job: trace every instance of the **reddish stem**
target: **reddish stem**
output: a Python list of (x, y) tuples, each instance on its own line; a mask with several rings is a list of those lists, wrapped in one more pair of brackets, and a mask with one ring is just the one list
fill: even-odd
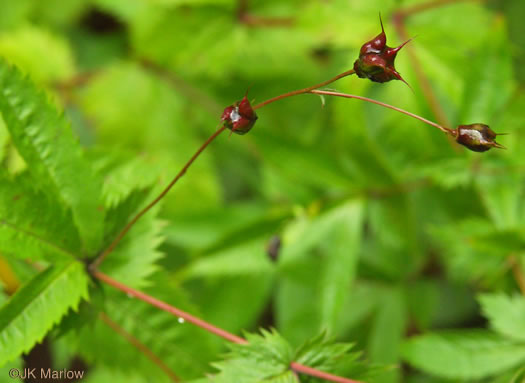
[(356, 99), (376, 104), (396, 111), (402, 113), (411, 117), (419, 120), (429, 125), (437, 128), (443, 132), (450, 135), (455, 136), (455, 130), (450, 129), (433, 122), (413, 113), (406, 111), (402, 109), (379, 101), (365, 97), (337, 92), (317, 90), (313, 90), (308, 93), (315, 94), (355, 99)]
[[(185, 173), (191, 165), (199, 156), (206, 147), (221, 133), (227, 128), (223, 125), (211, 136), (203, 144), (184, 166), (181, 170), (164, 190), (149, 204), (136, 215), (122, 230), (111, 243), (92, 263), (89, 267), (92, 270), (96, 270), (105, 259), (114, 249), (122, 239), (139, 219), (160, 201), (171, 189), (175, 184)], [(306, 88), (286, 93), (267, 100), (253, 107), (253, 111), (273, 102), (289, 97), (301, 94), (307, 93), (313, 90), (329, 84), (347, 76), (354, 74), (354, 69), (342, 73), (326, 81)]]
[(179, 317), (189, 322), (231, 342), (241, 344), (247, 344), (248, 342), (244, 339), (208, 323), (190, 314), (176, 308), (166, 303), (121, 283), (98, 271), (94, 271), (92, 275), (104, 282), (128, 294), (171, 314), (177, 317)]
[(107, 325), (124, 338), (141, 352), (156, 365), (174, 382), (180, 382), (180, 378), (156, 355), (146, 346), (120, 326), (110, 318), (103, 312), (99, 313), (99, 318)]
[[(223, 338), (233, 343), (247, 345), (248, 341), (238, 336), (228, 332), (194, 316), (168, 304), (137, 290), (125, 285), (98, 271), (94, 270), (91, 275), (103, 282), (129, 295), (137, 298), (177, 317), (185, 320), (207, 331)], [(339, 383), (362, 383), (362, 382), (349, 379), (323, 372), (296, 362), (292, 362), (290, 366), (294, 371), (306, 374), (323, 379)]]
[[(423, 71), (420, 63), (416, 55), (411, 47), (407, 47), (408, 54), (413, 66), (424, 96), (437, 119), (439, 123), (445, 126), (450, 126), (450, 123), (436, 95), (428, 78)], [(483, 0), (434, 0), (426, 3), (418, 4), (402, 9), (397, 10), (393, 15), (393, 22), (399, 36), (404, 40), (408, 39), (408, 35), (405, 28), (405, 19), (410, 16), (432, 9), (443, 6), (455, 4), (462, 1), (465, 2), (469, 1), (474, 2), (483, 2)]]
[(291, 362), (290, 366), (294, 371), (312, 376), (334, 382), (341, 383), (362, 383), (362, 382), (342, 377), (324, 372), (318, 370), (301, 364), (296, 362)]
[(222, 126), (212, 134), (201, 146), (168, 185), (157, 197), (138, 213), (135, 216), (122, 230), (111, 243), (93, 262), (90, 266), (90, 270), (95, 270), (114, 249), (122, 239), (139, 219), (159, 202), (171, 189), (186, 172), (187, 170), (210, 143), (226, 129), (225, 126)]
[(301, 94), (309, 93), (311, 91), (320, 88), (336, 81), (344, 77), (351, 75), (355, 73), (353, 69), (342, 73), (328, 80), (318, 84), (302, 89), (289, 92), (272, 98), (258, 104), (253, 107), (254, 110), (261, 108), (269, 104), (279, 100)]
[[(421, 86), (422, 92), (430, 107), (440, 124), (446, 126), (450, 126), (450, 123), (446, 115), (446, 114), (433, 90), (430, 82), (422, 70), (420, 62), (411, 47), (407, 47), (409, 57), (412, 62), (418, 81)], [(404, 14), (400, 12), (393, 15), (394, 24), (397, 31), (401, 38), (406, 40), (408, 36), (404, 26)]]

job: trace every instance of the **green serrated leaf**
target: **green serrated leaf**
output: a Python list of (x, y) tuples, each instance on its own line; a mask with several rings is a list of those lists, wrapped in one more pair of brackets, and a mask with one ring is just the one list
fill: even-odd
[(102, 239), (103, 211), (100, 210), (100, 186), (89, 165), (84, 159), (80, 146), (73, 136), (71, 129), (65, 118), (61, 116), (49, 102), (44, 94), (38, 91), (33, 84), (16, 69), (10, 66), (4, 61), (0, 59), (0, 109), (15, 145), (26, 162), (31, 173), (43, 190), (56, 196), (67, 207), (71, 209), (74, 222), (80, 232), (85, 251), (92, 252), (97, 251)]
[[(123, 283), (136, 288), (140, 288), (149, 285), (147, 278), (158, 269), (157, 262), (163, 257), (163, 253), (157, 249), (164, 239), (161, 233), (164, 223), (156, 218), (159, 208), (154, 207), (136, 223), (101, 266), (101, 270)], [(131, 214), (127, 220), (120, 220), (121, 224), (126, 224), (135, 214)], [(117, 205), (116, 212), (109, 214), (119, 214)], [(137, 197), (133, 193), (130, 198)], [(121, 204), (126, 204), (126, 200)], [(115, 232), (120, 232), (121, 228)], [(113, 235), (108, 237), (113, 239)]]
[(72, 224), (71, 213), (63, 209), (51, 196), (47, 196), (33, 188), (32, 179), (26, 174), (19, 175), (11, 179), (0, 170), (0, 250), (10, 256), (29, 259), (53, 261), (59, 259), (70, 259), (72, 254), (79, 250), (81, 246), (77, 231)]
[(489, 331), (473, 331), (453, 331), (438, 333), (430, 333), (412, 338), (404, 344), (403, 355), (406, 361), (415, 367), (431, 374), (445, 378), (456, 379), (479, 379), (499, 374), (506, 370), (525, 362), (525, 345), (513, 342), (503, 338)]
[(40, 342), (49, 330), (60, 321), (70, 308), (76, 310), (80, 301), (88, 298), (88, 278), (83, 265), (74, 260), (65, 263), (53, 265), (41, 272), (15, 293), (0, 309), (0, 366), (31, 349), (35, 343)]
[(309, 340), (297, 349), (294, 360), (304, 365), (326, 372), (338, 374), (351, 377), (355, 379), (362, 378), (367, 369), (364, 363), (359, 360), (360, 352), (349, 352), (353, 348), (353, 344), (343, 343), (337, 343), (323, 333)]
[(293, 355), (293, 351), (290, 345), (275, 331), (270, 332), (262, 330), (262, 335), (251, 334), (247, 334), (246, 338), (250, 343), (246, 345), (229, 345), (230, 351), (226, 360), (213, 364), (221, 372), (214, 376), (211, 381), (217, 383), (229, 383), (233, 382), (244, 383), (267, 382), (280, 382), (283, 377), (287, 376), (289, 369), (289, 365), (292, 360)]
[(106, 207), (110, 208), (115, 207), (130, 196), (134, 192), (141, 190), (147, 190), (153, 187), (158, 178), (159, 174), (152, 168), (151, 164), (146, 163), (142, 158), (135, 158), (131, 160), (117, 165), (109, 171), (105, 173), (102, 193)]
[[(254, 334), (247, 334), (246, 339), (250, 342), (246, 345), (233, 345), (229, 346), (231, 350), (224, 361), (213, 364), (221, 372), (211, 378), (209, 382), (238, 382), (243, 383), (274, 382), (288, 382), (290, 370), (289, 366), (292, 360), (309, 367), (318, 369), (324, 372), (346, 376), (358, 379), (369, 377), (370, 368), (359, 360), (359, 352), (349, 352), (353, 345), (342, 343), (336, 343), (323, 333), (307, 341), (294, 352), (286, 341), (274, 330), (270, 332), (261, 329), (262, 335)], [(305, 376), (302, 380), (309, 382), (317, 381), (317, 379)]]
[(492, 328), (496, 331), (509, 338), (521, 341), (525, 341), (525, 297), (519, 295), (509, 296), (501, 294), (483, 294), (478, 297), (480, 303), (484, 314), (489, 320)]
[[(116, 165), (112, 159), (105, 158), (101, 162), (110, 161), (99, 170), (105, 180), (103, 194), (108, 208), (104, 225), (104, 247), (108, 246), (139, 211), (156, 196), (152, 185), (156, 178), (155, 176), (139, 177), (145, 166), (139, 159)], [(123, 283), (138, 288), (148, 285), (147, 278), (158, 269), (157, 262), (163, 257), (163, 253), (156, 249), (163, 242), (164, 238), (161, 234), (164, 223), (156, 218), (160, 208), (157, 204), (132, 227), (129, 234), (125, 236), (101, 267), (101, 269)], [(136, 175), (139, 179), (133, 179)]]

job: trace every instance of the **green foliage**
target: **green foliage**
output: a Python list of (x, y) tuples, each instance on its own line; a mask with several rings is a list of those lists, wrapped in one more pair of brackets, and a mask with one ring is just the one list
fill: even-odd
[(41, 272), (14, 294), (0, 309), (0, 365), (4, 365), (21, 354), (30, 350), (36, 343), (41, 341), (46, 334), (67, 312), (70, 308), (76, 310), (80, 301), (88, 298), (88, 279), (84, 271), (84, 265), (74, 260), (68, 262), (60, 263), (50, 266)]
[[(209, 365), (218, 350), (219, 343), (215, 337), (190, 324), (178, 321), (174, 317), (143, 302), (128, 298), (119, 299), (120, 294), (107, 289), (106, 302), (102, 309), (107, 316), (157, 355), (163, 355), (162, 361), (184, 379), (195, 378), (210, 370)], [(134, 375), (149, 376), (160, 382), (169, 381), (163, 372), (156, 366), (139, 350), (131, 345), (95, 314), (94, 320), (76, 331), (72, 331), (66, 335), (66, 339), (71, 346), (90, 363), (107, 366), (111, 371)], [(189, 302), (183, 290), (178, 287), (170, 285), (165, 275), (156, 274), (157, 286), (145, 289), (145, 292), (196, 315), (202, 315)]]
[(16, 358), (18, 359), (13, 360), (7, 365), (3, 367), (0, 367), (0, 381), (1, 383), (5, 383), (12, 382), (13, 380), (9, 375), (9, 371), (13, 368), (17, 368), (21, 369), (23, 368), (22, 359), (20, 358)]
[[(280, 262), (281, 280), (277, 297), (277, 320), (284, 333), (293, 341), (301, 342), (300, 334), (307, 329), (312, 335), (323, 329), (332, 333), (339, 324), (355, 273), (358, 254), (363, 207), (360, 201), (356, 200), (337, 207), (312, 221), (305, 217), (296, 221), (285, 235)], [(306, 315), (310, 321), (302, 320)]]
[(2, 93), (0, 100), (0, 109), (15, 145), (27, 164), (33, 177), (43, 190), (55, 196), (62, 204), (71, 209), (74, 222), (81, 235), (85, 251), (94, 251), (101, 243), (103, 215), (99, 208), (100, 200), (100, 187), (88, 164), (83, 158), (80, 147), (72, 135), (69, 124), (49, 102), (44, 94), (36, 90), (35, 86), (22, 76), (19, 71), (10, 66), (4, 61), (0, 61), (0, 86)]
[[(291, 361), (365, 382), (408, 383), (467, 382), (522, 383), (525, 372), (525, 304), (521, 292), (525, 273), (524, 134), (525, 118), (523, 1), (449, 2), (426, 8), (427, 0), (315, 1), (249, 0), (242, 16), (238, 0), (3, 0), (0, 15), (0, 253), (0, 281), (8, 270), (22, 286), (13, 297), (0, 294), (0, 382), (8, 375), (4, 368), (20, 367), (23, 354), (46, 335), (54, 367), (68, 367), (79, 358), (90, 367), (86, 381), (169, 381), (163, 370), (104, 321), (101, 312), (152, 352), (184, 382), (298, 382), (289, 365)], [(394, 111), (360, 101), (308, 95), (287, 98), (257, 110), (259, 120), (247, 136), (218, 136), (160, 203), (141, 218), (99, 267), (107, 275), (234, 333), (274, 328), (248, 337), (249, 346), (234, 345), (225, 356), (223, 340), (99, 282), (90, 284), (90, 301), (86, 301), (88, 280), (86, 264), (108, 247), (131, 219), (158, 195), (217, 126), (223, 109), (245, 95), (255, 104), (285, 92), (320, 82), (351, 68), (363, 43), (379, 33), (378, 11), (382, 14), (389, 47), (403, 42), (392, 16), (413, 6), (422, 8), (404, 13), (406, 36), (418, 36), (397, 56), (396, 67), (413, 89), (398, 81), (378, 85), (351, 75), (328, 87), (383, 101), (437, 122), (440, 108), (451, 126), (488, 123), (507, 150), (473, 153), (465, 151), (436, 129)], [(300, 373), (301, 382), (320, 381)]]
[(479, 297), (480, 303), (482, 307), (484, 314), (489, 320), (493, 329), (498, 332), (507, 337), (519, 341), (525, 341), (525, 323), (522, 321), (525, 316), (525, 297), (519, 296), (509, 297), (503, 294), (484, 294)]
[[(399, 362), (401, 350), (401, 345), (407, 320), (406, 316), (405, 299), (401, 290), (398, 288), (384, 294), (377, 310), (378, 311), (371, 329), (369, 344), (369, 354), (372, 361), (379, 363), (392, 365)], [(381, 377), (381, 382), (396, 382), (400, 380), (400, 375), (398, 370), (386, 371)]]
[(81, 247), (77, 232), (71, 224), (72, 220), (71, 213), (62, 209), (61, 205), (52, 196), (48, 196), (40, 191), (34, 189), (31, 178), (24, 174), (13, 177), (3, 174), (1, 178), (0, 187), (0, 238), (2, 245), (2, 251), (10, 256), (36, 260), (47, 260), (52, 261), (63, 258), (70, 259), (72, 253)]
[[(359, 377), (364, 370), (362, 364), (358, 360), (358, 354), (349, 352), (352, 346), (347, 344), (336, 344), (328, 340), (324, 334), (310, 340), (294, 351), (292, 347), (275, 331), (268, 331), (262, 330), (261, 335), (255, 334), (246, 334), (249, 345), (231, 345), (227, 360), (213, 364), (220, 372), (210, 378), (210, 382), (234, 382), (244, 383), (253, 382), (292, 383), (298, 380), (289, 368), (290, 362), (295, 361), (316, 368), (326, 372), (351, 373), (353, 377)], [(316, 379), (305, 377), (303, 381), (308, 382), (320, 381)]]
[(525, 345), (513, 342), (488, 331), (461, 331), (426, 334), (412, 339), (406, 343), (403, 351), (404, 357), (409, 363), (422, 370), (441, 377), (453, 379), (477, 379), (497, 375), (512, 367), (518, 366), (525, 362)]

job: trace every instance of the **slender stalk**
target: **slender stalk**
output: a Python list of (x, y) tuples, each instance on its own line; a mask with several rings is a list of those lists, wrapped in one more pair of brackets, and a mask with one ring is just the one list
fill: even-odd
[(324, 372), (318, 370), (301, 364), (296, 362), (291, 362), (290, 366), (295, 372), (306, 374), (315, 377), (339, 383), (361, 383), (361, 382), (338, 376)]
[(269, 104), (282, 99), (302, 94), (308, 93), (313, 90), (317, 89), (332, 83), (340, 79), (355, 73), (353, 69), (342, 73), (328, 80), (318, 84), (302, 89), (289, 92), (272, 98), (262, 102), (258, 104), (253, 107), (254, 110), (261, 108)]
[[(413, 64), (414, 70), (424, 96), (437, 119), (439, 123), (445, 126), (450, 126), (449, 120), (443, 108), (436, 95), (428, 78), (423, 71), (419, 59), (410, 45), (407, 49), (410, 60)], [(410, 16), (436, 8), (448, 5), (456, 4), (462, 2), (482, 2), (485, 0), (435, 0), (424, 3), (418, 4), (404, 8), (399, 9), (395, 11), (392, 17), (395, 28), (400, 38), (404, 40), (408, 39), (408, 34), (405, 27), (405, 19)]]
[[(408, 54), (411, 61), (417, 78), (424, 96), (439, 123), (445, 126), (450, 126), (449, 120), (436, 95), (428, 78), (423, 71), (420, 63), (416, 55), (411, 47), (407, 47)], [(394, 15), (394, 25), (401, 39), (407, 39), (408, 37), (404, 24), (404, 19), (401, 12)]]
[(404, 114), (421, 121), (429, 125), (437, 128), (443, 132), (450, 135), (455, 136), (455, 131), (452, 129), (444, 127), (440, 125), (415, 114), (394, 106), (372, 99), (360, 96), (331, 91), (313, 90), (308, 93), (314, 94), (331, 96), (347, 98), (356, 99), (376, 104), (396, 111)]
[[(96, 270), (105, 259), (114, 249), (122, 239), (139, 219), (160, 201), (171, 189), (175, 184), (185, 173), (191, 165), (199, 156), (206, 147), (220, 134), (227, 128), (223, 125), (211, 136), (210, 136), (184, 166), (181, 170), (161, 193), (149, 204), (134, 217), (121, 231), (111, 243), (89, 266), (90, 270)], [(354, 74), (355, 72), (353, 69), (342, 73), (326, 81), (306, 88), (286, 93), (275, 97), (258, 104), (253, 107), (254, 110), (261, 108), (271, 103), (285, 98), (307, 93), (311, 91), (329, 84), (347, 76)]]
[(201, 146), (162, 192), (157, 197), (138, 213), (134, 217), (121, 231), (112, 242), (93, 262), (90, 266), (90, 270), (96, 270), (98, 267), (104, 260), (114, 249), (122, 239), (139, 219), (164, 198), (164, 197), (184, 174), (185, 174), (187, 170), (212, 141), (226, 129), (224, 125), (223, 125), (210, 136)]
[[(192, 315), (144, 293), (123, 284), (98, 271), (94, 270), (92, 274), (95, 278), (127, 294), (143, 301), (175, 316), (183, 319), (207, 331), (223, 338), (233, 343), (246, 345), (249, 342), (243, 338), (228, 332)], [(362, 383), (362, 382), (349, 379), (323, 372), (296, 362), (292, 362), (289, 367), (297, 372), (302, 373), (330, 381), (340, 383)]]
[(101, 320), (118, 334), (124, 338), (136, 348), (141, 352), (164, 372), (173, 382), (179, 382), (181, 381), (179, 377), (156, 355), (145, 345), (119, 325), (110, 318), (103, 311), (98, 315)]
[(247, 344), (246, 340), (217, 327), (172, 306), (166, 303), (121, 283), (98, 271), (94, 271), (93, 276), (106, 283), (122, 291), (131, 296), (133, 296), (147, 303), (171, 314), (204, 329), (209, 332), (221, 337), (231, 342), (241, 344)]

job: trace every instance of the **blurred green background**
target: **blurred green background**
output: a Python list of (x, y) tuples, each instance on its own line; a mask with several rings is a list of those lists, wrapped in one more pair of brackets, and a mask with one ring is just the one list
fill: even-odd
[[(525, 205), (523, 201), (525, 159), (520, 148), (524, 144), (525, 4), (522, 0), (496, 2), (457, 1), (405, 17), (406, 32), (418, 37), (399, 53), (395, 66), (414, 90), (399, 81), (377, 84), (352, 76), (330, 85), (332, 89), (374, 98), (437, 121), (415, 71), (421, 70), (451, 126), (480, 122), (505, 135), (497, 140), (509, 149), (474, 154), (448, 140), (440, 131), (396, 112), (358, 101), (304, 95), (277, 102), (258, 111), (259, 120), (247, 136), (222, 135), (213, 143), (163, 201), (157, 233), (165, 239), (158, 246), (164, 257), (158, 262), (174, 290), (205, 319), (232, 332), (274, 326), (295, 346), (324, 330), (341, 340), (354, 342), (373, 363), (403, 366), (383, 373), (378, 382), (442, 382), (439, 371), (422, 371), (401, 363), (413, 360), (407, 338), (438, 329), (487, 328), (476, 297), (479, 292), (520, 293), (515, 277), (525, 273)], [(380, 32), (378, 13), (382, 14), (389, 45), (396, 46), (404, 40), (395, 30), (392, 15), (426, 1), (367, 0), (252, 0), (245, 3), (231, 0), (2, 0), (0, 15), (0, 55), (21, 68), (64, 109), (95, 167), (114, 169), (104, 187), (126, 190), (152, 184), (165, 186), (216, 127), (223, 109), (247, 93), (256, 102), (325, 80), (351, 68), (362, 44)], [(190, 358), (202, 359), (202, 366), (187, 374), (191, 377), (201, 376), (221, 350), (214, 339), (187, 336)], [(13, 173), (25, 168), (3, 126), (0, 130), (0, 157)], [(505, 383), (525, 361), (525, 356), (495, 378)], [(96, 368), (91, 381), (110, 379)]]

